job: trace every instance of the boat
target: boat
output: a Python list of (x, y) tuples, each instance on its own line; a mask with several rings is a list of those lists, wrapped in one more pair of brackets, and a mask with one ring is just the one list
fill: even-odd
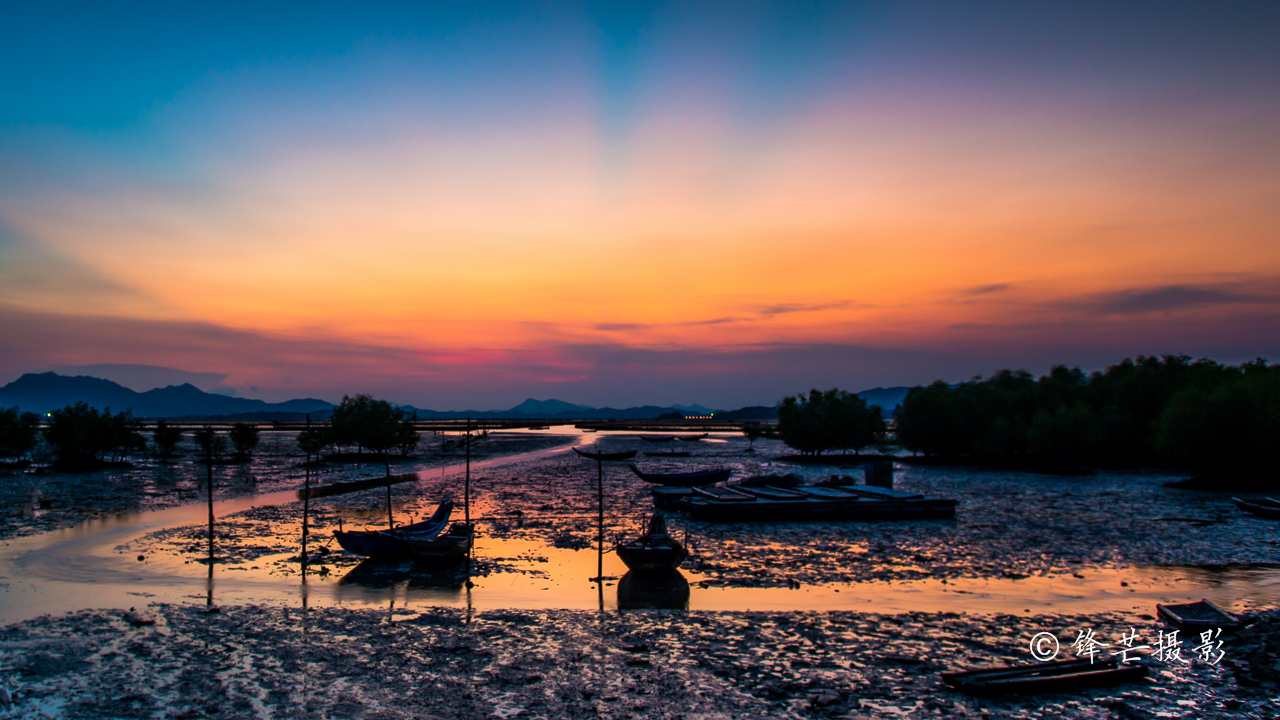
[(408, 539), (407, 543), (410, 553), (417, 563), (440, 563), (460, 560), (466, 556), (471, 547), (475, 529), (465, 523), (454, 523), (448, 532), (431, 539)]
[(1231, 499), (1234, 504), (1241, 509), (1257, 517), (1272, 519), (1280, 519), (1280, 501), (1270, 498), (1264, 498), (1251, 501), (1233, 497)]
[(669, 573), (675, 570), (688, 555), (687, 550), (667, 533), (665, 521), (661, 513), (656, 512), (650, 517), (647, 531), (636, 539), (618, 544), (615, 548), (617, 555), (631, 571), (640, 574)]
[(657, 452), (645, 452), (644, 455), (648, 457), (691, 457), (691, 453), (687, 451), (659, 451)]
[(1022, 666), (981, 669), (941, 674), (942, 680), (948, 685), (967, 694), (985, 697), (995, 697), (1009, 693), (1027, 694), (1072, 691), (1087, 688), (1104, 687), (1138, 680), (1147, 676), (1148, 670), (1144, 665), (1119, 662), (1121, 658), (1111, 657), (1105, 660), (1092, 661), (1088, 659), (1053, 661)]
[(619, 461), (632, 459), (637, 455), (636, 451), (629, 451), (609, 453), (594, 453), (576, 448), (572, 448), (579, 456), (599, 461)]
[(958, 500), (925, 496), (893, 490), (887, 494), (879, 487), (868, 493), (865, 488), (842, 488), (838, 491), (805, 487), (791, 488), (734, 486), (730, 488), (697, 488), (687, 497), (655, 496), (655, 503), (681, 510), (698, 519), (722, 522), (798, 521), (811, 520), (913, 520), (954, 518)]
[(708, 437), (710, 433), (704, 433), (700, 435), (686, 436), (677, 436), (677, 440), (678, 439), (685, 442), (693, 442), (700, 441)]
[(417, 541), (430, 540), (438, 537), (447, 525), (454, 505), (452, 500), (444, 500), (437, 508), (431, 517), (424, 521), (388, 530), (368, 531), (335, 531), (334, 536), (340, 546), (347, 552), (364, 557), (407, 558), (413, 555), (407, 543), (411, 540)]
[(1208, 599), (1203, 599), (1198, 602), (1182, 604), (1157, 604), (1157, 614), (1164, 620), (1179, 630), (1191, 633), (1196, 633), (1208, 630), (1220, 629), (1228, 632), (1239, 628), (1241, 624), (1239, 620)]
[(646, 482), (660, 485), (692, 487), (710, 485), (725, 481), (730, 477), (732, 470), (728, 468), (680, 473), (646, 473), (633, 464), (629, 466), (636, 475)]
[(674, 436), (646, 436), (643, 435), (639, 437), (644, 441), (653, 443), (664, 442), (670, 442), (676, 439)]

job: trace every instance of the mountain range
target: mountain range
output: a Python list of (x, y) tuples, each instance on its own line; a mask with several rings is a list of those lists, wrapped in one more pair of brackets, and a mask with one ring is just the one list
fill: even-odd
[[(76, 402), (84, 402), (94, 407), (116, 411), (130, 410), (138, 418), (190, 418), (264, 420), (300, 420), (308, 414), (315, 420), (326, 420), (334, 406), (327, 401), (311, 398), (275, 403), (205, 392), (188, 383), (138, 392), (108, 380), (85, 376), (66, 376), (48, 372), (27, 374), (0, 388), (0, 407), (16, 406), (23, 410), (43, 414)], [(626, 408), (594, 408), (553, 399), (537, 400), (531, 398), (508, 410), (476, 411), (437, 411), (405, 405), (401, 407), (423, 419), (459, 419), (469, 417), (479, 419), (611, 419), (628, 420), (651, 419), (675, 412), (706, 414), (714, 412), (719, 420), (767, 420), (776, 418), (776, 408), (768, 406), (752, 406), (733, 411), (711, 410), (700, 405), (680, 406), (645, 406)], [(889, 412), (905, 397), (907, 387), (879, 388), (858, 393), (871, 404), (879, 405)]]

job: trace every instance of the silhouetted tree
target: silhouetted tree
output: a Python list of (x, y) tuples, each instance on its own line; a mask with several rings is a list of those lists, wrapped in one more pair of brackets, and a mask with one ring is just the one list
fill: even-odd
[(235, 454), (240, 458), (249, 458), (259, 443), (259, 429), (254, 425), (247, 423), (235, 423), (229, 432), (230, 440), (235, 449)]
[(28, 412), (20, 412), (18, 407), (0, 408), (0, 457), (4, 457), (21, 459), (26, 458), (35, 446), (39, 435), (39, 418), (36, 414)]
[(154, 446), (158, 455), (165, 458), (170, 457), (183, 436), (182, 429), (171, 425), (165, 420), (161, 419), (157, 421), (152, 433)]
[(749, 445), (748, 452), (754, 452), (754, 441), (763, 436), (763, 430), (758, 422), (748, 422), (744, 424), (742, 431), (744, 435), (749, 441)]
[(140, 432), (140, 426), (129, 411), (112, 414), (109, 408), (102, 411), (89, 407), (84, 401), (50, 412), (49, 426), (45, 429), (45, 438), (62, 464), (79, 467), (110, 459), (114, 460), (121, 459), (129, 453), (146, 447)]
[(307, 462), (311, 463), (313, 459), (318, 460), (326, 448), (330, 447), (333, 443), (331, 426), (317, 426), (308, 428), (300, 433), (297, 438), (297, 446), (307, 455)]
[(200, 451), (201, 456), (209, 463), (225, 454), (227, 447), (227, 440), (225, 436), (217, 433), (211, 426), (207, 425), (193, 432), (193, 439)]
[(813, 389), (808, 396), (800, 395), (786, 398), (780, 403), (778, 413), (778, 434), (787, 445), (804, 453), (817, 455), (832, 449), (853, 449), (856, 453), (866, 446), (874, 444), (885, 428), (880, 408), (870, 406), (861, 398), (850, 392), (834, 389), (824, 392)]
[(376, 453), (389, 468), (388, 453), (396, 448), (406, 455), (416, 447), (419, 437), (405, 411), (384, 400), (376, 400), (366, 394), (353, 397), (345, 396), (339, 406), (334, 409), (329, 422), (334, 443), (341, 446), (356, 446), (361, 453), (366, 449)]

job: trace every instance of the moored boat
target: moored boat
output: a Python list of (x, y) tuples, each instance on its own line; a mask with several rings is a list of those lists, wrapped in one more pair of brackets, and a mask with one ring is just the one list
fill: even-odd
[(687, 451), (658, 451), (656, 452), (645, 452), (644, 455), (648, 457), (691, 457), (691, 453)]
[(448, 532), (431, 539), (408, 539), (407, 544), (411, 555), (418, 563), (456, 561), (466, 556), (472, 545), (474, 534), (474, 528), (464, 523), (455, 523)]
[(599, 461), (619, 461), (631, 459), (635, 457), (637, 451), (628, 451), (609, 453), (598, 452), (594, 453), (588, 451), (584, 451), (577, 448), (572, 448), (579, 456)]
[(871, 496), (853, 493), (810, 494), (797, 489), (739, 487), (699, 489), (685, 499), (661, 498), (699, 519), (721, 522), (748, 522), (826, 520), (913, 520), (954, 518), (958, 500), (918, 496), (899, 497)]
[(1251, 501), (1233, 497), (1231, 499), (1234, 504), (1241, 509), (1257, 517), (1272, 519), (1280, 519), (1280, 502), (1270, 498), (1264, 498)]
[(420, 541), (430, 540), (438, 537), (447, 525), (454, 505), (451, 500), (444, 500), (437, 508), (431, 517), (424, 521), (387, 530), (367, 531), (335, 531), (334, 536), (340, 546), (346, 551), (356, 555), (368, 557), (406, 558), (412, 555), (408, 544), (409, 540)]
[(730, 477), (733, 470), (729, 468), (679, 473), (645, 473), (633, 464), (629, 466), (634, 473), (643, 480), (647, 482), (660, 485), (692, 487), (710, 485), (725, 481)]
[(1219, 629), (1229, 632), (1240, 627), (1239, 620), (1208, 599), (1203, 599), (1198, 602), (1182, 604), (1157, 604), (1157, 615), (1174, 627), (1185, 632), (1194, 633), (1208, 630)]
[(631, 541), (618, 544), (615, 549), (618, 556), (632, 572), (643, 574), (668, 573), (676, 569), (688, 555), (688, 551), (667, 532), (665, 521), (661, 513), (655, 512), (650, 518), (647, 530), (643, 535)]
[(985, 697), (995, 697), (1010, 693), (1024, 694), (1072, 691), (1086, 688), (1103, 687), (1138, 680), (1147, 676), (1149, 670), (1143, 665), (1121, 663), (1117, 657), (1094, 662), (1087, 659), (1045, 662), (1022, 666), (982, 669), (942, 674), (943, 682), (963, 693)]

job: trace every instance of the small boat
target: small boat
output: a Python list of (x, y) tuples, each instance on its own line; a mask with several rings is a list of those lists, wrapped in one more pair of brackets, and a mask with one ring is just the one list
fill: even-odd
[(455, 523), (448, 532), (431, 539), (408, 539), (407, 543), (412, 556), (418, 563), (437, 563), (461, 560), (471, 548), (474, 531), (473, 527), (463, 523)]
[(734, 489), (740, 489), (740, 491), (759, 498), (767, 500), (799, 500), (809, 497), (804, 493), (793, 490), (778, 488), (768, 486), (760, 487), (738, 486)]
[(753, 502), (756, 498), (754, 496), (729, 487), (709, 487), (705, 488), (699, 487), (692, 490), (693, 494), (721, 502)]
[(688, 436), (677, 436), (677, 440), (678, 439), (685, 442), (695, 442), (700, 441), (708, 437), (710, 433), (704, 433), (700, 435)]
[(1072, 691), (1087, 688), (1103, 687), (1139, 680), (1148, 674), (1147, 668), (1139, 664), (1122, 664), (1119, 658), (1112, 657), (1105, 660), (1091, 661), (1087, 659), (1048, 662), (1012, 667), (981, 669), (941, 674), (942, 680), (948, 685), (967, 694), (985, 697), (995, 697), (1008, 693), (1027, 694)]
[(594, 453), (587, 451), (580, 450), (576, 447), (572, 450), (582, 457), (600, 461), (619, 461), (633, 459), (637, 453), (635, 451), (629, 451), (609, 453)]
[(691, 453), (687, 451), (659, 451), (657, 452), (645, 452), (644, 455), (650, 457), (691, 457)]
[(644, 441), (653, 443), (664, 442), (670, 442), (676, 439), (674, 436), (642, 436), (639, 437)]
[(412, 555), (408, 542), (435, 539), (448, 524), (453, 507), (453, 500), (444, 500), (438, 507), (431, 517), (424, 521), (387, 530), (367, 531), (335, 531), (334, 536), (340, 546), (349, 553), (365, 557), (406, 558)]
[(715, 484), (727, 480), (733, 472), (730, 468), (679, 473), (647, 473), (640, 470), (633, 464), (628, 465), (634, 473), (643, 480), (647, 482), (660, 485), (693, 487)]
[(1280, 519), (1280, 502), (1270, 498), (1264, 498), (1257, 500), (1250, 501), (1233, 497), (1231, 499), (1234, 504), (1241, 509), (1257, 517), (1272, 519)]
[(1158, 615), (1175, 628), (1190, 633), (1195, 633), (1207, 630), (1220, 629), (1224, 631), (1231, 631), (1239, 628), (1241, 624), (1239, 620), (1208, 599), (1203, 599), (1199, 602), (1182, 604), (1157, 604)]
[(650, 517), (648, 528), (644, 534), (634, 540), (618, 544), (615, 549), (618, 556), (631, 571), (640, 574), (669, 573), (677, 568), (688, 555), (687, 550), (668, 534), (663, 516), (656, 512)]

